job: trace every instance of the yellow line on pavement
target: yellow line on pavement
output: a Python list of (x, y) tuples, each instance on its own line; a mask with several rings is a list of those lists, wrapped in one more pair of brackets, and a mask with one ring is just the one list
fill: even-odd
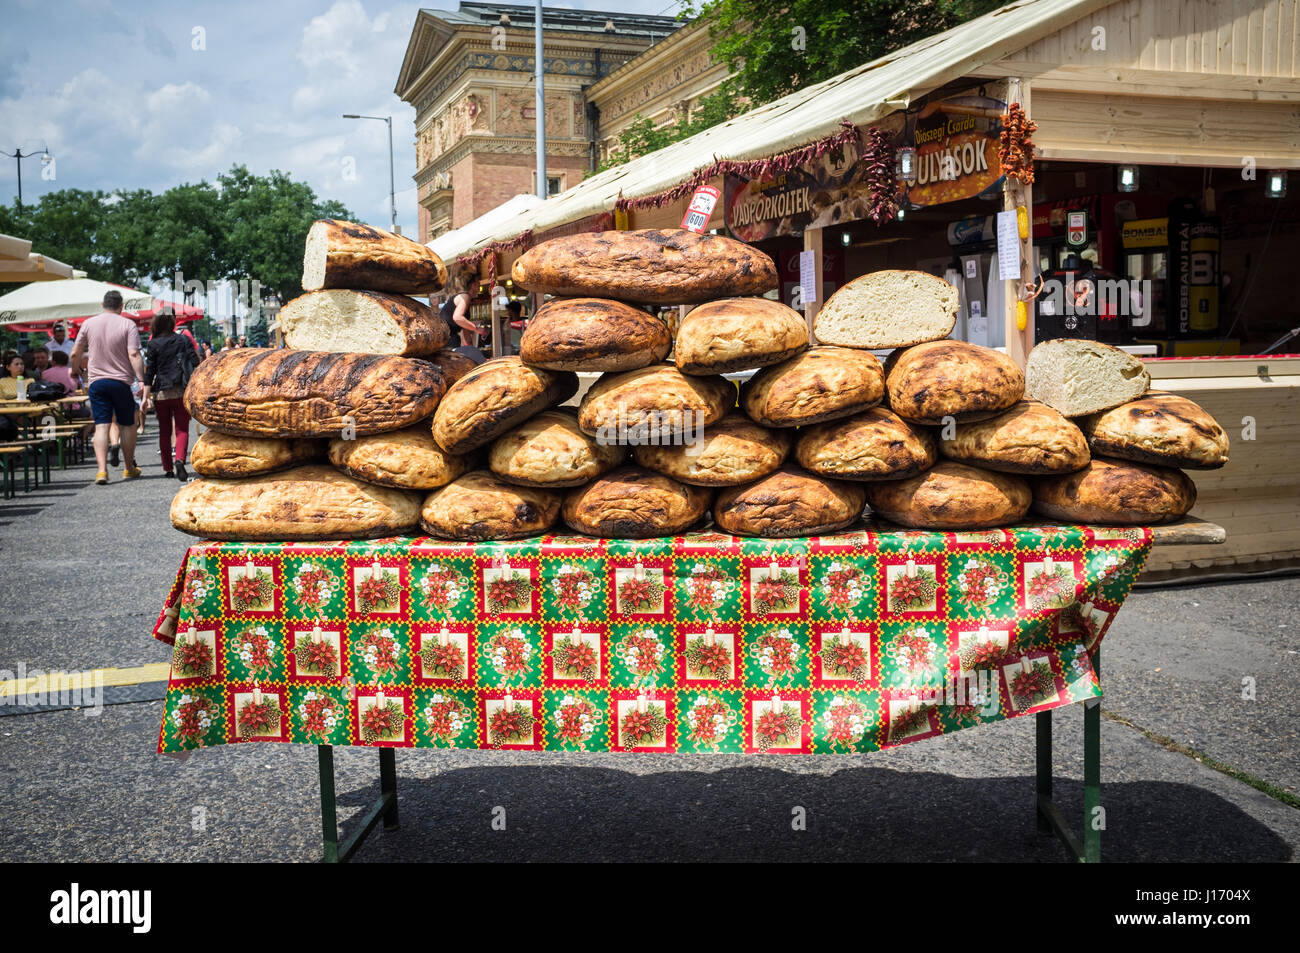
[(46, 673), (24, 679), (13, 679), (0, 682), (0, 698), (12, 697), (20, 693), (26, 694), (71, 691), (97, 684), (104, 686), (125, 686), (169, 680), (170, 663), (154, 663), (132, 668), (121, 668), (111, 667), (82, 672), (64, 672)]

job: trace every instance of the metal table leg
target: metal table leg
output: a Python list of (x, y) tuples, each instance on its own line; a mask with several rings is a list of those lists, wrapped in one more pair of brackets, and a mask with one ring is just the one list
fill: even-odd
[(381, 796), (366, 812), (361, 819), (359, 828), (340, 842), (338, 831), (332, 746), (319, 744), (318, 751), (320, 780), (323, 847), (323, 860), (327, 863), (347, 862), (382, 818), (385, 831), (398, 828), (397, 785), (394, 748), (379, 749)]
[[(1101, 698), (1092, 698), (1083, 702), (1084, 746), (1083, 836), (1082, 843), (1071, 829), (1052, 797), (1052, 711), (1036, 714), (1036, 817), (1038, 831), (1054, 831), (1076, 861), (1084, 863), (1100, 863), (1100, 838), (1104, 825), (1100, 791), (1100, 726)], [(1100, 678), (1100, 647), (1093, 654), (1094, 669)]]

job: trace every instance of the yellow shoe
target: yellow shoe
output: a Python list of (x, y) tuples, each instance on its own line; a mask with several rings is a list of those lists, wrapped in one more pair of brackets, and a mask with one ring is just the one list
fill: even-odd
[(95, 483), (99, 485), (107, 485), (109, 482), (108, 472), (104, 471), (98, 471), (96, 476)]
[(124, 468), (122, 480), (129, 480), (137, 478), (141, 476), (141, 470), (137, 465), (136, 467)]

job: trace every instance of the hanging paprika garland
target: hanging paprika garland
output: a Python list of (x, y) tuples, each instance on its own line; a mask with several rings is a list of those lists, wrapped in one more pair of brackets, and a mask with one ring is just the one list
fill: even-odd
[(1029, 119), (1021, 104), (1012, 102), (1001, 119), (1002, 127), (1000, 136), (999, 159), (1003, 174), (1026, 185), (1032, 184), (1034, 180), (1033, 161), (1035, 146), (1030, 137), (1037, 129), (1036, 123)]
[(895, 218), (899, 204), (893, 152), (889, 134), (873, 125), (867, 132), (867, 140), (860, 160), (865, 164), (866, 182), (870, 190), (870, 201), (868, 215), (878, 226)]
[(685, 181), (670, 189), (651, 195), (634, 198), (619, 197), (615, 203), (615, 209), (623, 211), (646, 208), (659, 208), (676, 202), (692, 194), (700, 186), (719, 176), (734, 175), (750, 179), (763, 178), (790, 171), (835, 150), (842, 149), (851, 142), (861, 151), (861, 137), (856, 125), (844, 118), (839, 132), (795, 150), (764, 158), (749, 160), (715, 160), (711, 165), (699, 168)]
[(497, 267), (497, 254), (518, 249), (526, 252), (533, 244), (533, 234), (531, 228), (512, 239), (504, 241), (493, 241), (473, 252), (457, 257), (457, 263), (460, 268), (476, 274), (484, 258), (488, 258), (489, 266), (489, 286), (496, 285)]

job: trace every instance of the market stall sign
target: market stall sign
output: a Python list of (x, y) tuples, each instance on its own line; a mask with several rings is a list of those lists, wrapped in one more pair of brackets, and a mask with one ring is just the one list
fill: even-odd
[[(848, 143), (796, 168), (770, 177), (751, 179), (735, 175), (726, 176), (724, 208), (727, 228), (734, 237), (751, 243), (780, 236), (800, 235), (807, 228), (828, 227), (866, 218), (870, 207), (870, 189), (867, 183), (866, 168), (855, 145)], [(901, 115), (896, 114), (876, 124), (896, 138), (902, 127)]]
[(722, 196), (722, 192), (716, 187), (705, 185), (699, 187), (693, 195), (680, 227), (687, 230), (701, 234), (705, 231), (714, 209), (718, 201)]
[(1072, 246), (1081, 246), (1087, 243), (1087, 212), (1082, 210), (1069, 211), (1067, 217), (1067, 243)]
[(1121, 231), (1122, 243), (1126, 249), (1145, 248), (1165, 248), (1168, 244), (1168, 218), (1131, 220), (1122, 224)]
[(963, 94), (926, 105), (909, 123), (900, 145), (916, 148), (914, 176), (904, 181), (908, 201), (915, 206), (929, 206), (967, 199), (1000, 187), (1002, 176), (998, 155), (1001, 116), (1007, 107), (1003, 101), (985, 96)]

